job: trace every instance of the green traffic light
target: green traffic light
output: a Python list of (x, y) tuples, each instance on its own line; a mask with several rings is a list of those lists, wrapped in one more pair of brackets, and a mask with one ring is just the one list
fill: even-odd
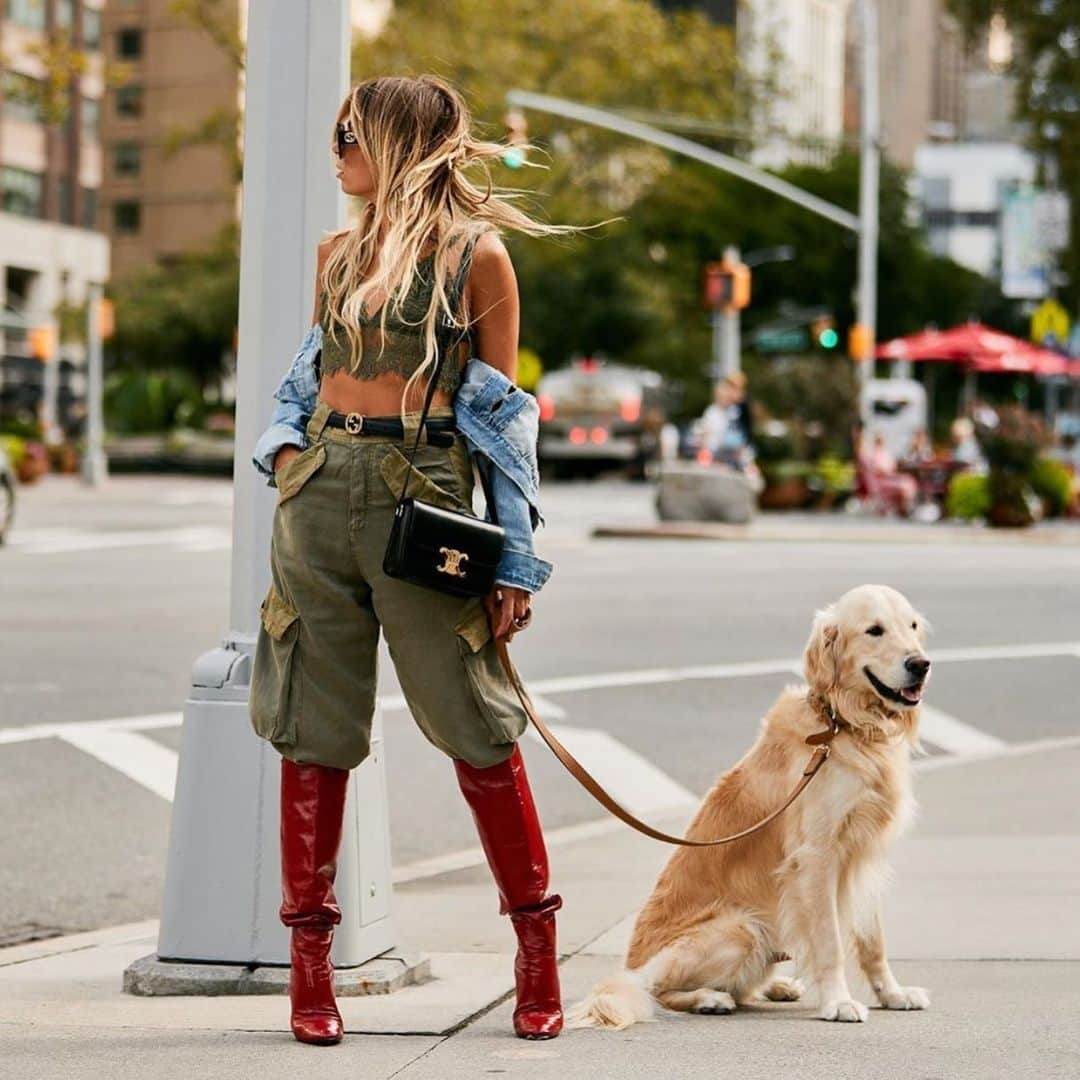
[(524, 151), (518, 147), (509, 147), (501, 156), (502, 163), (511, 168), (519, 168), (524, 163), (525, 157)]
[(821, 346), (826, 349), (832, 349), (836, 348), (839, 342), (839, 337), (835, 329), (829, 328), (822, 331), (818, 339)]

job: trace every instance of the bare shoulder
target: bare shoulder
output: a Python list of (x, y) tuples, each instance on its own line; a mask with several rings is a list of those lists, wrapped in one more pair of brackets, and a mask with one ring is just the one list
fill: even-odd
[(510, 255), (498, 231), (493, 228), (479, 235), (475, 242), (467, 282), (467, 290), (471, 298), (484, 297), (486, 307), (499, 298), (508, 294), (516, 294), (517, 288), (516, 276)]
[(348, 230), (344, 229), (329, 233), (320, 240), (318, 246), (318, 265), (321, 267), (325, 262), (327, 258), (337, 245), (347, 234)]

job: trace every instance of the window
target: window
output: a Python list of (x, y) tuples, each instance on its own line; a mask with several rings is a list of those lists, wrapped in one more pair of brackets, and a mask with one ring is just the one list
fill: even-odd
[(28, 217), (41, 217), (43, 208), (43, 178), (41, 174), (9, 166), (0, 167), (0, 193), (3, 199), (0, 207), (6, 212)]
[(12, 120), (35, 124), (43, 123), (43, 116), (41, 98), (42, 86), (40, 81), (27, 75), (9, 71), (4, 74), (4, 115)]
[(141, 170), (141, 146), (134, 143), (118, 143), (113, 146), (113, 172), (118, 177), (128, 177), (137, 176)]
[(101, 46), (101, 12), (97, 9), (83, 7), (83, 47), (90, 50), (99, 50)]
[(8, 0), (7, 7), (7, 18), (18, 25), (31, 29), (44, 30), (46, 21), (45, 0)]
[(82, 197), (83, 201), (82, 206), (83, 210), (81, 223), (83, 228), (92, 229), (96, 228), (97, 206), (97, 197), (98, 193), (97, 189), (89, 188), (82, 188)]
[(94, 139), (99, 137), (101, 104), (99, 99), (91, 98), (83, 98), (81, 104), (81, 119), (82, 133), (85, 138)]
[(70, 225), (74, 224), (73, 189), (69, 179), (60, 175), (57, 179), (57, 197), (58, 219), (61, 223)]
[(119, 58), (126, 60), (136, 60), (142, 57), (143, 49), (143, 33), (141, 29), (133, 28), (125, 28), (116, 33), (116, 53)]
[(143, 88), (138, 85), (127, 85), (118, 88), (116, 92), (116, 112), (119, 117), (126, 118), (137, 118), (142, 115), (143, 105)]
[(122, 234), (133, 234), (139, 232), (141, 221), (141, 204), (133, 200), (113, 203), (113, 218), (114, 232)]
[(57, 0), (56, 5), (56, 22), (57, 26), (68, 31), (72, 28), (74, 20), (74, 0)]

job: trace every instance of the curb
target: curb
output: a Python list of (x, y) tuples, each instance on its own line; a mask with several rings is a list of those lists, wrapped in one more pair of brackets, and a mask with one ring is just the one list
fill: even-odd
[(900, 527), (890, 526), (865, 527), (857, 525), (845, 527), (806, 525), (787, 525), (757, 524), (739, 525), (702, 523), (666, 524), (627, 526), (595, 526), (590, 533), (590, 538), (713, 540), (732, 542), (878, 543), (921, 545), (967, 545), (974, 544), (1052, 546), (1071, 547), (1080, 546), (1080, 527), (1067, 526), (1050, 530), (996, 530), (934, 525)]

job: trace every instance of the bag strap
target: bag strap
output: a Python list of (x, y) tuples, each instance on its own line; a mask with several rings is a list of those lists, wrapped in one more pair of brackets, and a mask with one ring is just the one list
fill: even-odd
[(665, 833), (640, 820), (618, 803), (573, 756), (539, 718), (509, 657), (506, 639), (496, 639), (496, 648), (499, 659), (515, 691), (530, 720), (542, 738), (555, 755), (581, 785), (612, 814), (637, 831), (652, 838), (669, 844), (694, 847), (711, 847), (730, 843), (756, 833), (774, 820), (790, 807), (811, 782), (829, 756), (833, 739), (840, 729), (834, 717), (827, 730), (807, 736), (806, 743), (813, 747), (813, 752), (798, 783), (782, 805), (754, 825), (732, 835), (710, 840), (693, 840)]
[[(426, 393), (412, 448), (408, 456), (408, 465), (400, 494), (397, 501), (398, 509), (405, 497), (414, 467), (413, 462), (424, 428), (425, 423), (438, 385), (438, 381), (448, 349), (444, 348), (443, 336), (442, 332), (436, 332), (436, 363), (429, 379)], [(463, 269), (468, 265), (466, 260), (470, 258), (473, 241), (471, 237), (465, 244), (452, 288), (451, 301), (456, 307), (458, 297), (458, 283), (463, 280)], [(440, 331), (448, 324), (445, 314), (439, 324)], [(489, 494), (485, 485), (485, 498)]]

